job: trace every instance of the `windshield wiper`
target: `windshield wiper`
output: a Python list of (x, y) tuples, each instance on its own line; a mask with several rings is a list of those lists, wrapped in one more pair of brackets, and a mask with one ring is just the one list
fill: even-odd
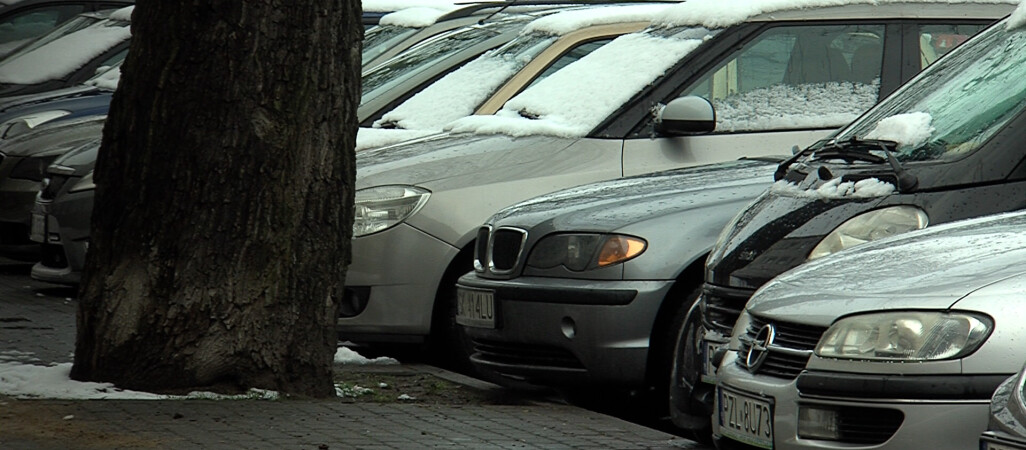
[[(816, 159), (843, 159), (847, 161), (859, 160), (876, 164), (888, 163), (896, 177), (898, 191), (903, 193), (908, 192), (918, 184), (918, 178), (904, 169), (893, 154), (896, 150), (898, 143), (894, 141), (870, 139), (859, 139), (853, 136), (851, 139), (842, 141), (833, 141), (813, 153)], [(881, 157), (871, 153), (871, 149), (883, 151), (886, 157)]]

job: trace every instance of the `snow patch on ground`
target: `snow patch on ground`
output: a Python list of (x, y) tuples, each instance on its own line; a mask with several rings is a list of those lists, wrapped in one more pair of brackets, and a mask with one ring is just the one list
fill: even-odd
[(840, 178), (835, 178), (815, 189), (804, 189), (793, 183), (783, 180), (775, 182), (771, 187), (771, 191), (778, 194), (796, 197), (806, 197), (824, 199), (859, 198), (871, 198), (880, 197), (892, 194), (895, 190), (895, 186), (889, 183), (874, 178), (870, 178), (853, 182), (842, 182)]
[(369, 365), (367, 364), (396, 365), (400, 362), (394, 358), (384, 357), (369, 359), (350, 349), (345, 347), (339, 347), (336, 352), (334, 358), (334, 362), (338, 364)]
[(902, 146), (916, 146), (927, 141), (936, 129), (931, 125), (932, 119), (930, 114), (923, 112), (915, 112), (911, 113), (901, 114), (885, 118), (879, 121), (873, 130), (868, 133), (864, 138), (869, 139), (887, 140), (896, 142)]

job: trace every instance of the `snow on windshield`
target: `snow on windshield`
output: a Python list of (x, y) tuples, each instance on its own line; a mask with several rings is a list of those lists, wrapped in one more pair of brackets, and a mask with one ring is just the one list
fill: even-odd
[(865, 139), (874, 139), (894, 141), (903, 146), (915, 146), (926, 142), (935, 130), (931, 125), (932, 119), (929, 113), (919, 112), (914, 112), (888, 117), (879, 121), (875, 128), (866, 135)]
[(113, 12), (109, 17), (110, 20), (121, 21), (127, 22), (131, 21), (131, 16), (134, 10), (134, 6), (127, 6), (129, 7), (124, 7)]
[[(652, 23), (669, 26), (699, 25), (708, 28), (723, 28), (739, 24), (757, 15), (781, 11), (805, 9), (856, 4), (865, 4), (874, 5), (900, 2), (905, 3), (919, 1), (926, 3), (938, 3), (938, 0), (689, 0), (670, 7)], [(965, 0), (956, 3), (1006, 4), (1017, 4), (1020, 0)], [(942, 2), (956, 2), (950, 0)]]
[(108, 90), (116, 90), (117, 86), (119, 82), (121, 73), (120, 71), (121, 63), (119, 63), (88, 80), (84, 84), (95, 87)]
[(856, 182), (851, 181), (843, 182), (839, 176), (814, 189), (804, 189), (793, 183), (783, 180), (777, 181), (771, 186), (770, 191), (776, 194), (794, 197), (803, 197), (823, 199), (859, 198), (871, 198), (880, 197), (892, 194), (895, 190), (895, 186), (875, 178), (862, 179)]
[(451, 11), (451, 9), (440, 9), (432, 7), (414, 7), (401, 10), (384, 15), (379, 21), (379, 25), (386, 26), (395, 26), (413, 28), (423, 28), (434, 24), (441, 17)]
[(513, 98), (495, 116), (472, 116), (459, 119), (448, 125), (447, 129), (453, 132), (500, 133), (516, 136), (539, 134), (567, 137), (581, 137), (585, 135), (643, 88), (653, 82), (684, 56), (702, 44), (702, 39), (665, 38), (647, 33), (635, 33), (622, 36), (549, 76)]
[(793, 85), (779, 84), (712, 101), (716, 109), (717, 121), (716, 130), (731, 132), (755, 130), (810, 128), (830, 128), (842, 126), (857, 118), (876, 103), (878, 97), (879, 83), (878, 79), (871, 84), (839, 82)]
[(565, 11), (535, 20), (525, 27), (523, 34), (538, 32), (556, 35), (563, 35), (587, 27), (608, 24), (636, 22), (649, 22), (668, 7), (664, 4), (656, 4), (654, 5), (641, 5), (619, 6), (595, 7)]
[(1023, 2), (1018, 6), (1008, 18), (1005, 26), (1007, 30), (1010, 30), (1021, 27), (1026, 24), (1026, 2)]
[(61, 78), (81, 67), (120, 43), (130, 39), (130, 29), (127, 22), (106, 20), (86, 28), (59, 38), (27, 53), (21, 53), (0, 63), (0, 83), (31, 85)]

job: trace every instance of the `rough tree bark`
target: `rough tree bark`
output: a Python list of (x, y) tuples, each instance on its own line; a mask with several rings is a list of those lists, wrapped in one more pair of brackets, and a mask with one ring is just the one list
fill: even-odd
[(109, 382), (123, 388), (161, 392), (190, 388), (225, 390), (256, 387), (297, 395), (320, 397), (334, 395), (330, 369), (336, 343), (335, 318), (349, 256), (352, 220), (356, 107), (359, 98), (360, 2), (355, 0), (138, 0), (133, 15), (133, 40), (111, 108), (94, 177), (97, 184), (91, 245), (81, 291), (73, 379)]

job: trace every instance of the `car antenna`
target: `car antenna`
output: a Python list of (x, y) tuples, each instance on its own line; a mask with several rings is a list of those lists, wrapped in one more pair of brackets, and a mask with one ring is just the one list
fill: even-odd
[(490, 19), (496, 15), (500, 13), (517, 2), (517, 0), (507, 0), (505, 4), (495, 11), (483, 18), (478, 21), (478, 25), (484, 25), (486, 21)]

